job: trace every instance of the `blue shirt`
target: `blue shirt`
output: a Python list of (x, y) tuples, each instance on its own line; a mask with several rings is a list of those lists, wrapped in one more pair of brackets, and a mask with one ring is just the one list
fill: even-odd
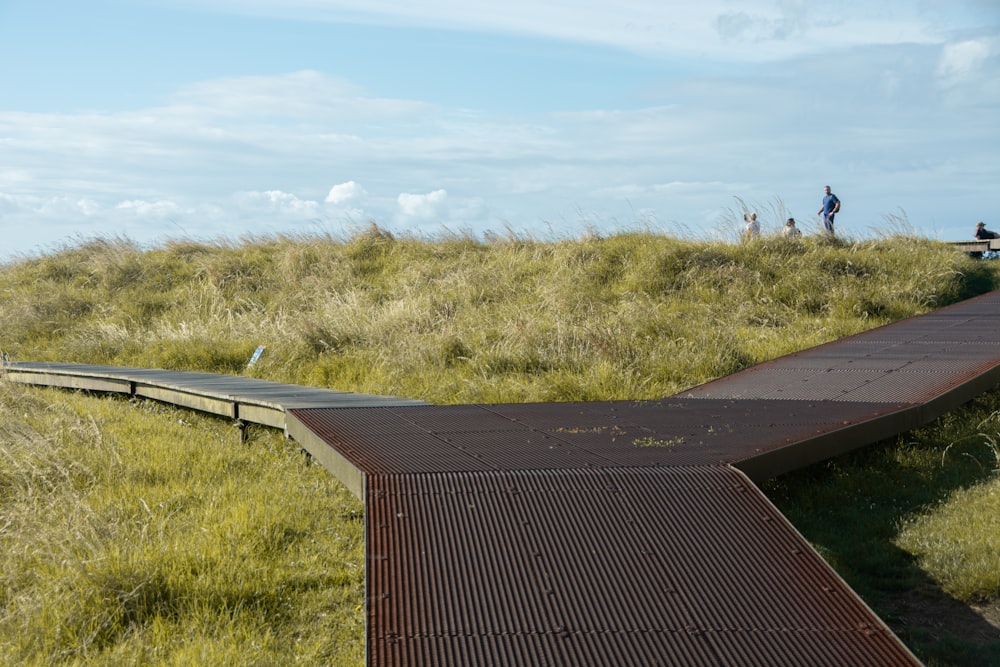
[(830, 217), (833, 213), (835, 206), (839, 203), (839, 199), (832, 193), (828, 195), (825, 195), (822, 201), (823, 211), (823, 215), (826, 217)]

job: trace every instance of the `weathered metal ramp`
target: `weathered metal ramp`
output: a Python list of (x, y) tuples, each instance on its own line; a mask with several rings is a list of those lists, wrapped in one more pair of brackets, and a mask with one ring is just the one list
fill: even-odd
[[(922, 424), (1000, 383), (1000, 291), (934, 312), (776, 360), (659, 401), (506, 405), (430, 406), (398, 399), (356, 398), (333, 392), (331, 406), (277, 387), (267, 403), (266, 424), (281, 426), (366, 501), (368, 662), (373, 665), (910, 665), (920, 663), (761, 494), (753, 483)], [(245, 419), (241, 391), (249, 391), (254, 379), (240, 389), (209, 387), (210, 378), (195, 392), (174, 373), (154, 380), (134, 369), (122, 369), (125, 380), (146, 387), (169, 383), (167, 394), (151, 389), (131, 392), (198, 408), (186, 395), (219, 392), (239, 405), (225, 415)], [(8, 379), (75, 387), (73, 368), (9, 363)], [(98, 366), (91, 375), (114, 375)]]
[(361, 394), (273, 382), (244, 377), (208, 373), (51, 362), (7, 362), (2, 365), (6, 380), (22, 383), (116, 393), (157, 400), (245, 422), (256, 423), (284, 429), (286, 410), (290, 408), (410, 405), (426, 405), (420, 400)]
[(1000, 382), (1000, 293), (993, 294), (771, 362), (660, 401), (290, 411), (288, 431), (314, 451), (336, 452), (339, 467), (353, 469), (352, 485), (364, 494), (368, 519), (368, 652), (372, 665), (907, 665), (920, 664), (751, 483), (921, 425)]

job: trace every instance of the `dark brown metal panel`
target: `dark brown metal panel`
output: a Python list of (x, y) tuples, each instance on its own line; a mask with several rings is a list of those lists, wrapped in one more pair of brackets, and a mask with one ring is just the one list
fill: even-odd
[(581, 403), (435, 407), (431, 406), (369, 409), (314, 409), (289, 411), (368, 474), (440, 472), (468, 470), (563, 469), (597, 469), (606, 467), (724, 465), (764, 452), (807, 441), (899, 411), (908, 404), (711, 399), (672, 399), (652, 402)]
[(292, 415), (367, 474), (376, 474), (424, 471), (430, 469), (442, 471), (490, 470), (490, 465), (401, 418), (392, 410), (381, 408), (341, 408), (337, 409), (298, 409), (288, 411)]
[(912, 318), (757, 365), (749, 369), (682, 392), (678, 396), (689, 398), (784, 398), (799, 400), (910, 403), (928, 402), (1000, 367), (1000, 296), (995, 292), (921, 316)]
[(571, 406), (555, 405), (547, 415), (537, 406), (509, 406), (495, 407), (559, 438), (568, 444), (579, 447), (609, 460), (618, 466), (657, 466), (724, 465), (754, 453), (806, 441), (824, 434), (842, 429), (848, 424), (881, 417), (902, 408), (905, 404), (887, 404), (853, 403), (823, 404), (807, 401), (704, 399), (665, 399), (661, 401), (618, 403), (598, 406), (599, 414), (608, 407), (614, 407), (616, 420), (605, 422), (578, 414), (585, 404)]
[(960, 366), (961, 370), (955, 370), (956, 364), (916, 362), (901, 370), (890, 371), (853, 369), (849, 370), (833, 369), (819, 372), (811, 370), (798, 371), (786, 368), (756, 367), (737, 376), (732, 376), (686, 391), (679, 395), (684, 398), (779, 399), (818, 401), (848, 401), (862, 403), (919, 403), (927, 401), (995, 368), (1000, 360), (999, 354), (991, 359), (971, 362)]
[(442, 665), (803, 664), (914, 665), (916, 661), (742, 474), (725, 467), (587, 471), (569, 470), (382, 476), (368, 479), (369, 601), (368, 624), (370, 660), (372, 665)]

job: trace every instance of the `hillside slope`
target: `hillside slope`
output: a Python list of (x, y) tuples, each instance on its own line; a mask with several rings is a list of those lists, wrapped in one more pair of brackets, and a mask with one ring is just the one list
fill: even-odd
[[(374, 227), (352, 238), (269, 238), (207, 244), (179, 241), (146, 250), (122, 239), (100, 239), (0, 267), (0, 351), (11, 358), (209, 371), (443, 403), (640, 399), (662, 397), (762, 361), (915, 314), (1000, 287), (1000, 262), (974, 261), (943, 244), (901, 237), (858, 243), (819, 238), (789, 241), (771, 238), (743, 244), (697, 242), (639, 233), (548, 242), (514, 238), (422, 240), (396, 237)], [(363, 577), (358, 526), (361, 509), (330, 476), (303, 465), (273, 432), (256, 431), (249, 447), (240, 446), (228, 425), (180, 410), (54, 391), (0, 385), (0, 562), (0, 662), (31, 664), (177, 663), (182, 661), (356, 664), (361, 653)], [(1000, 598), (998, 549), (990, 540), (996, 515), (1000, 393), (994, 392), (917, 432), (768, 483), (766, 490), (805, 535), (928, 664), (982, 664), (1000, 656), (1000, 632), (987, 621)], [(961, 622), (945, 628), (935, 618), (940, 604)], [(253, 367), (247, 363), (260, 344), (267, 350)]]

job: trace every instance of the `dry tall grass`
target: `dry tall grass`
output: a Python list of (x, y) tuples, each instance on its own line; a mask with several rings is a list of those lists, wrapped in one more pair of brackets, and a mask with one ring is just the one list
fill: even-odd
[[(904, 237), (855, 242), (819, 237), (788, 241), (770, 236), (749, 243), (699, 242), (642, 233), (543, 242), (510, 236), (481, 241), (458, 236), (433, 241), (399, 238), (375, 227), (351, 238), (279, 237), (204, 244), (178, 240), (147, 251), (124, 239), (96, 239), (46, 256), (21, 259), (0, 267), (0, 351), (13, 358), (221, 372), (361, 392), (414, 397), (437, 403), (636, 399), (664, 396), (755, 363), (940, 306), (1000, 286), (1000, 272), (993, 262), (975, 262), (942, 244)], [(244, 447), (228, 424), (173, 408), (0, 384), (0, 662), (7, 664), (360, 664), (363, 660), (363, 580), (361, 506), (322, 469), (307, 466), (279, 435), (263, 429)], [(808, 493), (837, 487), (825, 468), (818, 483), (781, 480), (771, 491), (790, 513), (809, 503)], [(928, 471), (950, 443), (931, 435), (919, 459)], [(887, 456), (872, 467), (890, 476), (900, 457)], [(246, 364), (259, 344), (268, 350), (252, 368)], [(896, 569), (888, 554), (869, 569)], [(834, 538), (819, 546), (837, 563)], [(914, 523), (923, 509), (909, 508)]]

